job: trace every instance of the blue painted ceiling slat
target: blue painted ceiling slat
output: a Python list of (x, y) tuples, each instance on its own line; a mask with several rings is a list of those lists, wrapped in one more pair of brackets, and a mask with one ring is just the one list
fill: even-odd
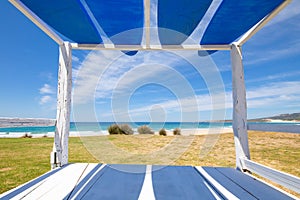
[(144, 9), (143, 0), (86, 0), (86, 2), (101, 27), (114, 44), (122, 44), (137, 45), (141, 44), (142, 39), (143, 35), (144, 13)]
[(89, 18), (83, 9), (79, 1), (75, 0), (53, 0), (49, 1), (33, 0), (21, 0), (21, 2), (27, 6), (31, 10), (40, 18), (50, 26), (63, 35), (67, 37), (75, 42), (79, 43), (94, 44), (98, 44), (102, 42), (101, 38), (95, 28), (92, 24)]
[(224, 0), (218, 9), (215, 15), (207, 28), (202, 39), (200, 43), (201, 45), (210, 44), (229, 44), (237, 39), (246, 32), (278, 6), (284, 1), (282, 0), (228, 0)]
[[(285, 0), (223, 0), (207, 28), (200, 42), (201, 45), (210, 44), (229, 44), (238, 38), (271, 12)], [(98, 44), (103, 42), (94, 25), (79, 0), (49, 0), (45, 1), (37, 0), (19, 0), (24, 4), (51, 27), (72, 41), (83, 44)], [(139, 45), (143, 39), (144, 9), (143, 0), (85, 0), (92, 13), (105, 33), (111, 40), (114, 44)], [(158, 14), (159, 38), (162, 44), (173, 44), (178, 45), (182, 44), (197, 26), (205, 14), (210, 5), (213, 0), (158, 0)], [(132, 55), (137, 52), (127, 52), (128, 55)], [(173, 31), (164, 31), (168, 29)]]
[[(158, 0), (158, 27), (160, 27), (159, 32), (159, 36), (161, 44), (171, 44), (178, 45), (184, 42), (187, 38), (192, 33), (199, 23), (203, 17), (210, 5), (212, 0), (179, 0), (173, 1), (175, 0)], [(173, 29), (175, 31), (169, 31)]]

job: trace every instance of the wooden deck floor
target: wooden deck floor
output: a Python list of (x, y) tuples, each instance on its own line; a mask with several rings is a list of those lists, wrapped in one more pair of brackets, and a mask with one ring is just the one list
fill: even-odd
[(24, 200), (31, 199), (112, 199), (132, 200), (137, 199), (162, 199), (166, 200), (187, 199), (278, 199), (292, 199), (291, 197), (251, 177), (232, 168), (210, 167), (172, 166), (130, 165), (89, 164), (89, 163), (78, 163), (74, 164), (70, 164), (61, 168), (51, 171), (27, 183), (0, 195), (0, 199), (20, 199)]

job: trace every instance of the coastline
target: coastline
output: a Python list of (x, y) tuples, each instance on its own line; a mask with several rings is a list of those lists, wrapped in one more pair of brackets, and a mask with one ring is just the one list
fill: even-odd
[(300, 123), (300, 120), (288, 120), (274, 119), (265, 119), (264, 122), (271, 123)]
[[(31, 138), (54, 137), (54, 127), (44, 127), (47, 129), (39, 129), (42, 127), (25, 127), (25, 129), (21, 127), (18, 131), (12, 131), (8, 128), (2, 132), (0, 130), (0, 138), (24, 138), (28, 137)], [(209, 128), (210, 123), (204, 124), (204, 127), (198, 127), (198, 128), (191, 126), (186, 126), (180, 128), (182, 136), (197, 135), (220, 134), (229, 133), (233, 133), (232, 126), (231, 122), (227, 122), (227, 125), (223, 126), (214, 125)], [(70, 127), (70, 132), (69, 136), (72, 137), (98, 136), (104, 136), (109, 135), (106, 125), (107, 126), (111, 124), (104, 124), (103, 130), (99, 130), (98, 123), (97, 126), (98, 130), (95, 130), (94, 124), (87, 123), (89, 124), (83, 124), (78, 130), (74, 124), (73, 127)], [(295, 124), (300, 125), (300, 120), (292, 120), (270, 119), (265, 119), (264, 122), (258, 121), (248, 121), (248, 123), (257, 123), (278, 124)], [(167, 133), (167, 136), (173, 136), (173, 132), (174, 128), (180, 126), (180, 124), (175, 124), (175, 126), (172, 122), (170, 126), (169, 124), (165, 129)], [(154, 135), (159, 135), (158, 127), (153, 126), (155, 132)], [(138, 134), (135, 126), (134, 130), (134, 134)]]
[[(188, 129), (181, 129), (181, 135), (186, 136), (195, 135), (199, 135), (218, 134), (231, 133), (233, 132), (232, 128), (226, 127), (221, 127), (219, 128), (208, 128)], [(54, 137), (54, 132), (37, 133), (25, 132), (11, 132), (6, 133), (2, 132), (4, 133), (0, 133), (0, 138), (22, 138), (26, 137), (35, 138), (50, 137)], [(97, 136), (105, 136), (109, 135), (107, 131), (70, 131), (69, 137), (78, 137)], [(173, 130), (166, 130), (167, 134), (167, 136), (173, 136)], [(154, 135), (159, 135), (158, 131), (155, 131)], [(136, 131), (134, 134), (138, 134)]]

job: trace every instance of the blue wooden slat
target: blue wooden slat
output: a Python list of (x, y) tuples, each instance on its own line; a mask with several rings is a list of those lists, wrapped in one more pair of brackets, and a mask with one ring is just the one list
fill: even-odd
[(158, 3), (158, 28), (159, 26), (158, 32), (161, 44), (166, 45), (179, 45), (187, 39), (197, 26), (203, 17), (210, 5), (213, 0), (204, 0), (200, 1), (188, 0), (159, 0)]
[(247, 0), (249, 1), (241, 0), (223, 0), (221, 4), (206, 30), (200, 43), (201, 45), (210, 44), (229, 44), (234, 41), (246, 32), (272, 11), (284, 1), (282, 0), (270, 0), (266, 1), (260, 0)]
[[(88, 200), (93, 199), (111, 199), (118, 200), (116, 199), (124, 200), (128, 199), (129, 200), (138, 199), (143, 184), (146, 168), (146, 166), (142, 165), (130, 165), (124, 166), (123, 170), (129, 167), (131, 172), (125, 171), (127, 170), (121, 171), (122, 165), (112, 165), (105, 167), (105, 170), (100, 171), (101, 175), (99, 175), (93, 185), (85, 190), (85, 194), (79, 196), (75, 198), (80, 199), (84, 199)], [(134, 170), (138, 173), (133, 173)]]
[(20, 0), (41, 19), (61, 34), (78, 43), (94, 44), (98, 44), (102, 42), (102, 40), (96, 29), (92, 23), (89, 17), (84, 10), (78, 0), (53, 0), (49, 1), (31, 0)]
[(239, 171), (231, 168), (216, 168), (218, 171), (230, 179), (245, 190), (247, 191), (258, 199), (264, 199), (281, 200), (285, 200), (292, 199), (292, 198), (269, 186), (251, 177), (246, 175)]
[(114, 44), (121, 44), (132, 45), (130, 44), (138, 45), (141, 43), (143, 34), (144, 10), (143, 0), (86, 0), (86, 2), (93, 14), (96, 19), (104, 31)]
[(256, 199), (256, 198), (245, 190), (230, 179), (223, 174), (219, 172), (216, 168), (212, 167), (203, 167), (204, 170), (215, 180), (230, 192), (236, 196), (237, 197), (241, 199), (249, 200)]
[[(76, 195), (78, 191), (82, 189), (82, 188), (86, 183), (96, 172), (102, 165), (103, 164), (99, 164), (95, 166), (94, 169), (89, 172), (76, 186), (64, 199), (65, 200), (70, 199), (74, 197), (74, 195)], [(101, 171), (101, 175), (102, 174), (104, 169), (102, 169), (102, 172), (101, 170), (91, 181), (90, 179), (90, 184), (87, 184), (85, 188), (86, 189), (82, 191), (84, 192), (82, 193), (85, 193), (85, 190), (88, 189), (91, 187), (94, 181), (92, 180), (97, 180), (99, 178), (100, 174)]]
[(189, 166), (153, 166), (152, 173), (152, 180), (154, 192), (155, 196), (157, 200), (163, 199), (164, 200), (175, 200), (182, 199), (180, 200), (193, 199), (215, 199), (205, 184), (205, 180), (196, 171), (193, 167)]

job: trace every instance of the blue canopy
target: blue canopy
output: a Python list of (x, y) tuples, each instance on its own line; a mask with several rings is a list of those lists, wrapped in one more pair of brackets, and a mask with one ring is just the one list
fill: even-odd
[[(109, 42), (116, 45), (141, 45), (145, 39), (145, 27), (155, 24), (160, 45), (180, 45), (186, 41), (193, 33), (199, 31), (204, 28), (203, 32), (199, 38), (193, 38), (195, 44), (206, 45), (220, 45), (229, 44), (235, 41), (282, 4), (286, 0), (223, 0), (218, 6), (214, 6), (217, 1), (209, 0), (106, 0), (20, 0), (20, 2), (56, 32), (65, 37), (64, 40), (80, 44), (101, 44)], [(154, 31), (150, 31), (150, 39)], [(147, 22), (147, 14), (149, 18), (150, 22)]]

